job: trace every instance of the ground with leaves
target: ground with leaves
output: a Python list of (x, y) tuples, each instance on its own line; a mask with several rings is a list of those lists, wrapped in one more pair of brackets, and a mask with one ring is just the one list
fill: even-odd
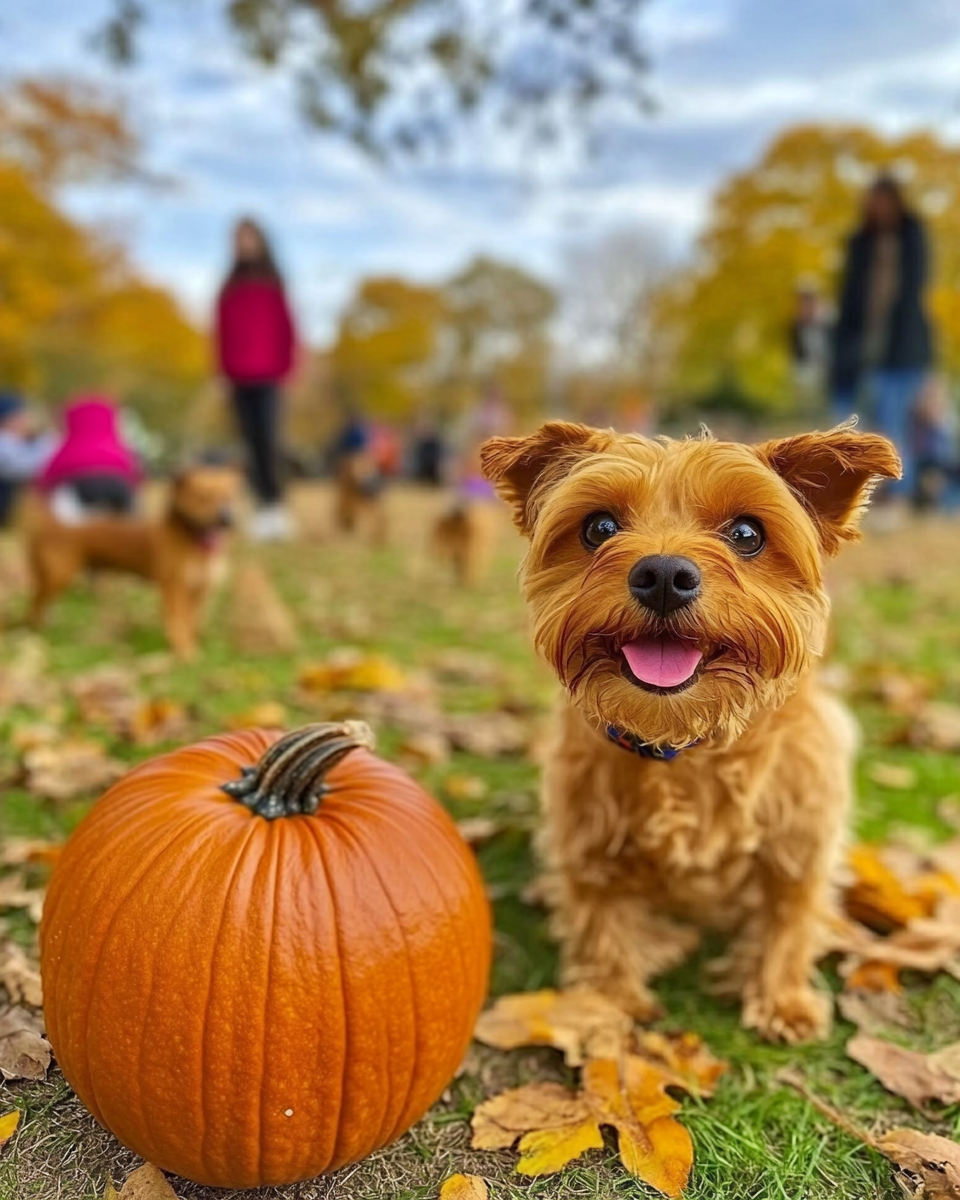
[[(298, 630), (299, 645), (288, 649), (290, 620), (256, 621), (268, 606), (222, 596), (199, 667), (171, 664), (158, 631), (156, 598), (147, 587), (118, 578), (81, 586), (56, 608), (46, 639), (5, 632), (0, 659), (0, 769), (5, 784), (0, 810), (0, 914), (5, 961), (31, 946), (46, 864), (15, 838), (58, 839), (75, 826), (99, 788), (120, 768), (172, 744), (247, 722), (291, 724), (324, 716), (363, 715), (377, 727), (382, 753), (403, 762), (452, 809), (474, 838), (495, 906), (497, 934), (494, 993), (526, 992), (555, 983), (556, 957), (531, 890), (530, 835), (536, 812), (537, 757), (553, 693), (552, 681), (531, 655), (514, 577), (519, 545), (505, 526), (494, 571), (474, 596), (457, 591), (427, 551), (427, 528), (441, 498), (398, 491), (389, 498), (394, 531), (391, 545), (380, 550), (328, 536), (329, 494), (312, 488), (298, 497), (307, 528), (303, 544), (243, 552), (243, 562), (264, 568)], [(932, 522), (855, 547), (832, 571), (837, 633), (829, 676), (856, 708), (865, 732), (857, 826), (859, 837), (915, 849), (918, 839), (946, 839), (960, 795), (960, 630), (954, 616), (958, 567), (947, 550), (954, 530)], [(884, 1158), (836, 1126), (781, 1076), (798, 1073), (806, 1089), (876, 1139), (902, 1125), (956, 1138), (960, 1107), (929, 1103), (929, 1121), (844, 1053), (856, 1027), (842, 1018), (828, 1043), (799, 1050), (763, 1045), (739, 1027), (737, 1010), (702, 995), (695, 962), (668, 977), (659, 989), (668, 1013), (660, 1028), (698, 1033), (729, 1066), (710, 1100), (685, 1097), (680, 1119), (692, 1136), (696, 1162), (686, 1196), (748, 1200), (787, 1197), (893, 1200), (903, 1194)], [(556, 1176), (528, 1180), (515, 1174), (516, 1151), (470, 1149), (470, 1119), (479, 1103), (512, 1087), (559, 1082), (573, 1087), (578, 1071), (548, 1046), (502, 1051), (475, 1043), (462, 1073), (432, 1112), (397, 1144), (327, 1180), (261, 1194), (261, 1200), (438, 1196), (442, 1182), (457, 1173), (486, 1180), (492, 1199), (653, 1195), (620, 1165), (611, 1127), (602, 1128), (603, 1142)], [(43, 1080), (0, 1084), (0, 1118), (15, 1107), (22, 1114), (0, 1157), (1, 1200), (94, 1200), (140, 1164), (88, 1117), (54, 1068)], [(860, 1036), (882, 1035), (927, 1059), (960, 1037), (960, 985), (946, 972), (924, 977), (905, 970), (895, 1009), (908, 1023), (884, 1020)], [(868, 877), (856, 900), (869, 911), (926, 904), (925, 882), (892, 899), (879, 874)], [(0, 547), (0, 597), (16, 613), (23, 584), (15, 547)], [(171, 1179), (180, 1200), (214, 1200), (229, 1195)], [(824, 982), (838, 992), (842, 982), (830, 961)]]

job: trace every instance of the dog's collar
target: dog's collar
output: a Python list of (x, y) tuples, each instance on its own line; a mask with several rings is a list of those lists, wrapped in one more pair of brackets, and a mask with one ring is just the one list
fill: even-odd
[(225, 531), (223, 527), (218, 525), (211, 526), (197, 523), (178, 510), (173, 510), (171, 514), (173, 521), (199, 546), (208, 553), (215, 551), (219, 546)]
[(633, 734), (621, 731), (609, 724), (606, 728), (606, 734), (609, 740), (623, 749), (649, 759), (668, 761), (677, 757), (683, 750), (691, 748), (699, 744), (700, 739), (679, 747), (660, 747), (646, 742)]

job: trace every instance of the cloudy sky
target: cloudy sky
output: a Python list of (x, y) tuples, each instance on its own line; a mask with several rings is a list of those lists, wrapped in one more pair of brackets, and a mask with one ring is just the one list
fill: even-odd
[(20, 73), (67, 71), (109, 81), (128, 96), (136, 125), (145, 137), (148, 165), (177, 179), (175, 189), (151, 194), (123, 188), (75, 190), (64, 198), (75, 214), (104, 224), (126, 240), (148, 273), (174, 288), (195, 315), (205, 314), (225, 263), (225, 234), (238, 210), (260, 214), (275, 234), (304, 323), (316, 337), (325, 337), (356, 280), (365, 273), (394, 271), (428, 280), (439, 278), (480, 250), (516, 260), (556, 277), (567, 245), (631, 223), (651, 225), (675, 253), (682, 253), (704, 218), (711, 191), (728, 172), (749, 165), (776, 130), (798, 120), (859, 120), (894, 132), (922, 124), (960, 142), (960, 0), (649, 0), (643, 17), (654, 68), (650, 83), (660, 112), (618, 143), (617, 151), (604, 161), (575, 165), (542, 155), (538, 160), (479, 144), (440, 167), (380, 171), (347, 146), (306, 130), (297, 118), (284, 81), (243, 60), (217, 19), (218, 0), (154, 0), (160, 15), (147, 30), (142, 64), (119, 78), (91, 55), (85, 41), (108, 7), (107, 0), (6, 0), (0, 10), (1, 79)]

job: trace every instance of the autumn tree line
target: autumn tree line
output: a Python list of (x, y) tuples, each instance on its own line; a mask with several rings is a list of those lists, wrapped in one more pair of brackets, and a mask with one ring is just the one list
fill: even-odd
[[(942, 368), (955, 379), (960, 373), (960, 150), (923, 131), (889, 139), (864, 127), (807, 125), (783, 131), (752, 166), (724, 182), (713, 197), (704, 230), (684, 263), (669, 262), (655, 233), (638, 224), (567, 246), (556, 279), (540, 279), (517, 265), (482, 256), (435, 285), (388, 275), (362, 279), (341, 314), (331, 343), (311, 350), (291, 391), (296, 440), (317, 440), (348, 410), (401, 423), (452, 418), (491, 387), (526, 421), (552, 410), (602, 420), (655, 408), (661, 416), (729, 404), (760, 416), (788, 414), (797, 401), (791, 382), (788, 330), (799, 280), (835, 295), (845, 236), (855, 223), (862, 189), (878, 169), (895, 169), (929, 228), (933, 266), (929, 303)], [(100, 93), (69, 81), (22, 80), (0, 92), (0, 387), (20, 388), (55, 404), (79, 388), (105, 388), (139, 411), (147, 424), (176, 440), (215, 427), (218, 413), (207, 332), (190, 321), (171, 294), (145, 278), (111, 232), (68, 217), (59, 198), (64, 184), (134, 178), (162, 204), (164, 181), (150, 178), (142, 166), (141, 147), (118, 109)]]

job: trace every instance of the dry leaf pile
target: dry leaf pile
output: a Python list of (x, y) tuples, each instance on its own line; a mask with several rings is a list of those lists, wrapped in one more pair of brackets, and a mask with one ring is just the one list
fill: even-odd
[(553, 1082), (534, 1083), (510, 1089), (478, 1105), (472, 1120), (472, 1147), (479, 1149), (508, 1149), (516, 1144), (520, 1155), (515, 1171), (533, 1177), (557, 1172), (588, 1150), (603, 1148), (603, 1126), (615, 1131), (620, 1160), (628, 1171), (668, 1197), (681, 1195), (694, 1162), (691, 1135), (674, 1117), (682, 1105), (667, 1091), (671, 1088), (709, 1098), (726, 1067), (692, 1034), (634, 1033), (632, 1019), (603, 997), (583, 988), (564, 992), (551, 990), (503, 997), (481, 1016), (476, 1031), (477, 1040), (504, 1050), (526, 1045), (551, 1045), (562, 1051), (568, 1065), (580, 1068), (580, 1087), (575, 1092)]

